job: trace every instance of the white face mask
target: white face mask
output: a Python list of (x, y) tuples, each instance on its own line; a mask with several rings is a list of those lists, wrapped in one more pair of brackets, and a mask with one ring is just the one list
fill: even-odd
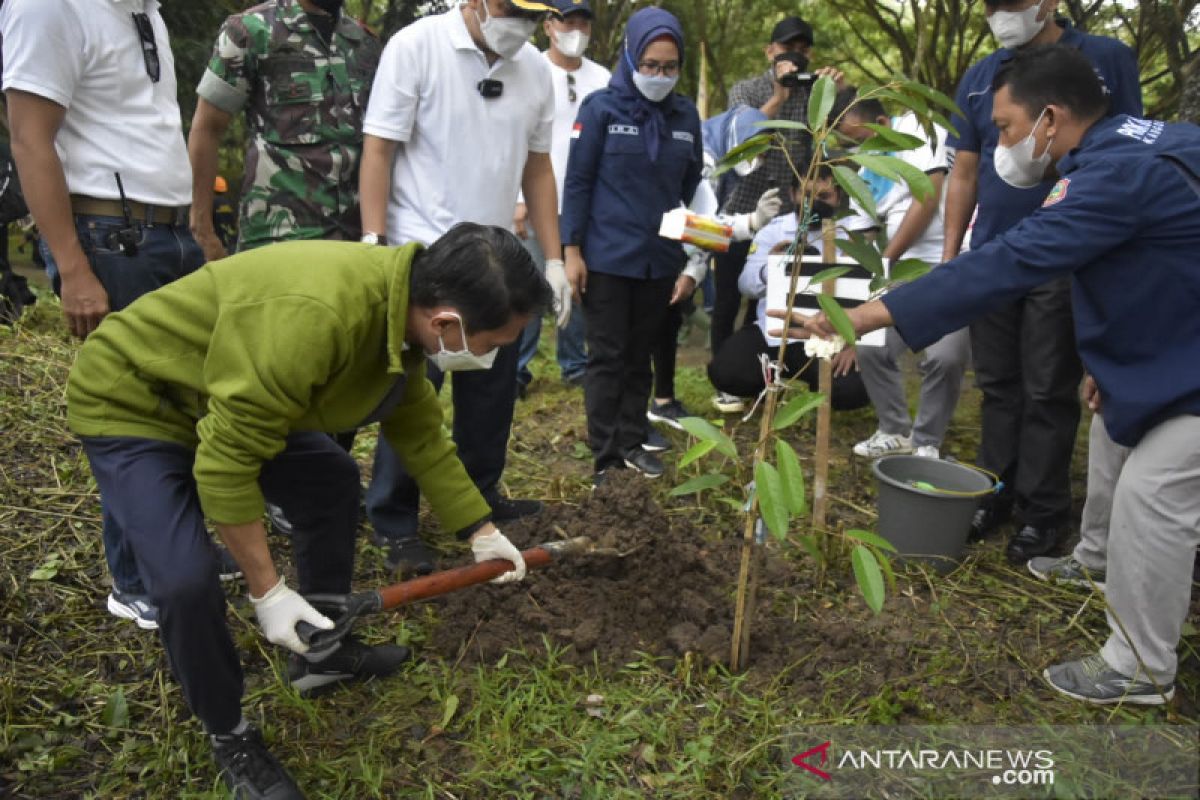
[(491, 368), (498, 353), (498, 348), (494, 348), (483, 355), (476, 355), (467, 348), (467, 337), (464, 325), (461, 318), (458, 314), (452, 314), (458, 321), (462, 332), (463, 348), (457, 351), (448, 351), (442, 338), (439, 334), (438, 340), (439, 350), (434, 353), (426, 353), (429, 360), (440, 370), (444, 372), (481, 370)]
[(1028, 136), (1016, 145), (1009, 147), (997, 144), (994, 156), (994, 166), (999, 177), (1014, 188), (1026, 189), (1035, 187), (1045, 179), (1045, 172), (1051, 161), (1050, 146), (1053, 142), (1053, 137), (1049, 138), (1045, 151), (1039, 157), (1034, 154), (1036, 143), (1035, 132), (1045, 114), (1044, 109), (1035, 122)]
[(476, 15), (480, 22), (481, 32), (488, 49), (505, 59), (513, 59), (533, 34), (538, 24), (536, 20), (508, 17), (492, 17), (487, 6), (487, 0), (481, 0), (480, 4), (484, 10), (484, 18), (480, 18), (477, 11)]
[(1040, 2), (1020, 12), (995, 11), (987, 20), (989, 27), (997, 40), (1004, 48), (1014, 48), (1023, 46), (1033, 39), (1044, 27), (1046, 20), (1039, 21), (1038, 16), (1041, 6)]
[(577, 58), (582, 57), (590, 41), (589, 34), (581, 30), (559, 31), (555, 30), (555, 37), (556, 46), (560, 53), (569, 58)]
[(640, 72), (635, 71), (632, 76), (635, 86), (642, 95), (652, 102), (660, 102), (669, 95), (679, 80), (679, 75), (670, 77), (659, 75), (645, 75)]
[(757, 156), (752, 159), (740, 162), (734, 165), (735, 174), (739, 177), (744, 177), (757, 169), (760, 165), (762, 161), (762, 156)]

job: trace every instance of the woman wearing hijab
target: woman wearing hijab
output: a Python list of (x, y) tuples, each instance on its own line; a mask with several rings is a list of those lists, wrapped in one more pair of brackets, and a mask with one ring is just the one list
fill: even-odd
[(574, 128), (565, 181), (561, 227), (567, 271), (577, 281), (587, 324), (588, 363), (585, 384), (585, 403), (597, 484), (609, 469), (630, 467), (651, 478), (664, 473), (658, 457), (642, 448), (646, 435), (646, 411), (652, 383), (650, 357), (678, 282), (691, 285), (693, 279), (679, 275), (686, 259), (681, 245), (657, 235), (663, 213), (691, 201), (703, 173), (703, 151), (699, 115), (691, 101), (674, 92), (684, 57), (682, 28), (672, 13), (649, 7), (631, 15), (615, 72), (608, 87), (589, 95), (580, 108)]

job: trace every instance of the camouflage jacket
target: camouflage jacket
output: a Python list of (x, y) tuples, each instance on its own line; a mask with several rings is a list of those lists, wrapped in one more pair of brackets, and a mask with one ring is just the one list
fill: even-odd
[(212, 58), (197, 89), (199, 96), (232, 115), (245, 108), (248, 136), (239, 218), (239, 251), (282, 240), (301, 239), (358, 239), (361, 232), (357, 185), (362, 148), (362, 122), (382, 47), (377, 37), (343, 13), (328, 45), (315, 30), (298, 0), (270, 0), (226, 19), (217, 39)]

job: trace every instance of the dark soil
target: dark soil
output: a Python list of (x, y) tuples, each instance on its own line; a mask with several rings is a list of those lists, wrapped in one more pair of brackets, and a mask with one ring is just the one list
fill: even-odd
[[(733, 596), (741, 551), (739, 538), (708, 539), (684, 516), (666, 514), (655, 499), (650, 483), (631, 471), (620, 472), (578, 505), (560, 504), (549, 508), (534, 521), (505, 529), (520, 547), (563, 536), (587, 536), (600, 547), (630, 554), (624, 557), (602, 555), (580, 556), (531, 573), (519, 587), (480, 587), (453, 594), (437, 602), (439, 623), (431, 644), (444, 657), (487, 662), (520, 645), (540, 650), (545, 635), (554, 646), (565, 646), (564, 659), (571, 663), (590, 663), (594, 656), (602, 662), (619, 664), (635, 660), (640, 652), (672, 658), (695, 652), (712, 662), (728, 664), (733, 618)], [(759, 664), (768, 661), (778, 645), (780, 620), (771, 618), (769, 604), (764, 602), (755, 629), (761, 639), (751, 643)], [(766, 569), (787, 576), (787, 566), (773, 562)]]

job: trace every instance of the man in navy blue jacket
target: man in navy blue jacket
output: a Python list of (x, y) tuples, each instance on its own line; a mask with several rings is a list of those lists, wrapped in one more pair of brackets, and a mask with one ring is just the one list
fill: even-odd
[[(1070, 278), (1079, 352), (1100, 393), (1099, 412), (1112, 440), (1132, 449), (1115, 486), (1107, 551), (1107, 589), (1111, 634), (1100, 653), (1045, 670), (1050, 686), (1071, 697), (1097, 703), (1163, 704), (1173, 695), (1177, 645), (1189, 603), (1194, 552), (1200, 536), (1200, 270), (1200, 128), (1123, 116), (1105, 118), (1106, 98), (1087, 58), (1071, 47), (1053, 46), (1026, 51), (1012, 59), (996, 77), (993, 117), (1000, 132), (999, 149), (1015, 171), (1039, 177), (1056, 168), (1059, 178), (1039, 209), (1005, 233), (917, 281), (848, 312), (857, 332), (893, 325), (914, 351), (1054, 278)], [(804, 324), (808, 332), (827, 336), (833, 329), (822, 315)]]
[[(1071, 506), (1069, 468), (1081, 411), (1077, 394), (1081, 371), (1073, 337), (1069, 284), (1062, 278), (1037, 287), (972, 323), (970, 333), (976, 380), (982, 394), (982, 434), (977, 463), (999, 475), (1010, 489), (982, 507), (973, 524), (973, 537), (984, 538), (1009, 518), (1014, 505), (1020, 525), (1008, 543), (1008, 558), (1016, 565), (1054, 550), (1065, 537)], [(979, 248), (1036, 211), (1053, 185), (1037, 178), (1019, 188), (999, 175), (994, 157), (999, 134), (992, 122), (992, 84), (996, 74), (1018, 53), (1033, 46), (1057, 43), (1076, 49), (1092, 63), (1109, 99), (1108, 113), (1140, 116), (1142, 108), (1136, 57), (1131, 49), (1115, 39), (1082, 33), (1054, 16), (1057, 0), (985, 0), (988, 23), (1001, 48), (970, 68), (959, 84), (956, 100), (964, 115), (955, 117), (946, 145), (956, 153), (947, 186), (943, 262), (957, 256), (978, 202), (969, 245)]]

